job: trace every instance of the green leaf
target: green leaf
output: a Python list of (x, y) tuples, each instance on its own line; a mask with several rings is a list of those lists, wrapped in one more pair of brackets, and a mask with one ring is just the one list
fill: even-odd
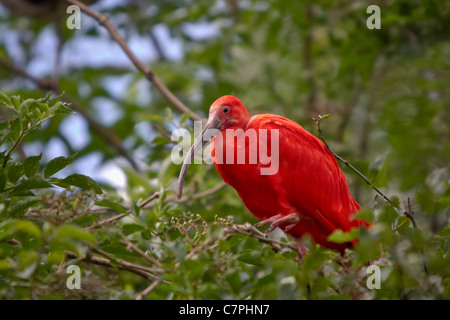
[(41, 237), (41, 232), (39, 228), (33, 223), (27, 220), (9, 219), (0, 224), (0, 239), (4, 239), (11, 236), (17, 240), (21, 243), (22, 247), (27, 248), (36, 248), (40, 247), (42, 242)]
[(37, 172), (39, 168), (40, 161), (42, 157), (42, 153), (38, 156), (32, 156), (27, 158), (24, 162), (24, 170), (27, 177), (30, 178), (36, 175)]
[(10, 101), (12, 102), (12, 106), (18, 111), (20, 108), (20, 97), (16, 96), (12, 96), (11, 98), (10, 96)]
[[(53, 98), (48, 101), (48, 105), (51, 106), (55, 105), (56, 103), (60, 101), (63, 96), (64, 93), (61, 94)], [(50, 96), (46, 97), (49, 98), (50, 98)]]
[(46, 96), (43, 98), (39, 99), (40, 102), (44, 103), (48, 103), (48, 101), (49, 101), (52, 94), (51, 90), (50, 92), (48, 92)]
[(24, 172), (24, 168), (23, 164), (13, 164), (15, 165), (11, 165), (8, 170), (8, 180), (13, 183), (14, 183), (22, 176)]
[(35, 177), (28, 179), (24, 179), (14, 188), (10, 191), (10, 195), (12, 196), (16, 196), (23, 193), (27, 191), (30, 191), (34, 189), (51, 188), (52, 186), (51, 184), (39, 177)]
[(33, 250), (24, 250), (20, 252), (19, 253), (17, 257), (17, 268), (18, 270), (17, 275), (21, 278), (26, 278), (24, 279), (31, 277), (38, 265), (39, 253)]
[(73, 174), (57, 182), (55, 182), (56, 185), (61, 186), (66, 188), (69, 186), (73, 186), (78, 187), (84, 190), (91, 190), (95, 192), (97, 194), (102, 194), (103, 192), (100, 186), (91, 178), (87, 176), (80, 174)]
[(26, 112), (30, 112), (31, 110), (29, 109), (33, 109), (31, 107), (34, 103), (36, 106), (36, 100), (34, 99), (25, 99), (20, 105), (19, 110), (27, 109)]
[(149, 115), (144, 117), (141, 119), (144, 121), (164, 121), (164, 118), (158, 115)]
[(338, 229), (334, 231), (328, 236), (327, 240), (331, 242), (340, 243), (344, 243), (349, 242), (358, 238), (359, 236), (359, 229), (357, 228), (351, 228), (353, 229), (349, 232), (345, 232), (340, 229)]
[(361, 219), (368, 222), (373, 222), (374, 218), (374, 213), (372, 209), (366, 208), (361, 208), (361, 210), (355, 214), (352, 218), (352, 220), (357, 219)]
[(95, 236), (79, 227), (74, 225), (63, 225), (59, 227), (58, 227), (55, 232), (55, 239), (68, 238), (94, 243), (96, 240)]
[(235, 293), (237, 293), (241, 292), (242, 287), (242, 283), (239, 269), (227, 275), (226, 276), (225, 278), (230, 285), (232, 289)]
[(16, 204), (8, 209), (8, 213), (10, 217), (15, 217), (21, 215), (26, 212), (29, 208), (34, 206), (40, 203), (42, 201), (39, 199), (34, 199), (32, 200), (26, 200), (20, 201)]
[(160, 136), (158, 136), (151, 142), (158, 146), (163, 145), (169, 144), (173, 143), (173, 142), (164, 137)]
[(0, 272), (11, 268), (12, 266), (10, 261), (5, 259), (1, 259), (3, 260), (0, 260)]
[(180, 118), (180, 126), (184, 127), (182, 126), (184, 126), (186, 122), (189, 118), (191, 114), (189, 113), (184, 113)]
[(68, 157), (63, 157), (63, 156), (55, 158), (48, 162), (46, 166), (45, 165), (44, 174), (45, 178), (48, 178), (61, 170), (73, 162), (75, 155)]
[(124, 235), (128, 235), (141, 231), (145, 230), (146, 229), (142, 226), (137, 224), (131, 223), (123, 226), (122, 230)]
[(173, 121), (173, 113), (171, 108), (167, 107), (166, 109), (165, 107), (166, 119), (169, 122)]
[(4, 93), (0, 91), (0, 105), (2, 105), (9, 108), (14, 109), (12, 103), (11, 99), (5, 94)]
[(238, 259), (239, 260), (248, 264), (255, 265), (259, 266), (262, 265), (261, 258), (261, 253), (257, 251), (253, 250), (246, 250), (242, 251)]
[(125, 214), (128, 212), (126, 208), (125, 208), (119, 204), (105, 199), (106, 200), (102, 200), (95, 202), (95, 204), (96, 206), (105, 207), (109, 208), (119, 213)]
[(9, 133), (3, 138), (4, 141), (8, 141), (12, 143), (13, 144), (18, 140), (21, 134), (22, 130), (22, 126), (21, 122), (19, 118), (18, 118), (10, 120), (13, 122), (10, 125), (9, 129)]

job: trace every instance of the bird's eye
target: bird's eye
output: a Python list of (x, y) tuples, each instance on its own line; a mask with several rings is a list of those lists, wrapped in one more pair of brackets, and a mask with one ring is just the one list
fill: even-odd
[(226, 113), (228, 113), (230, 109), (229, 107), (225, 107), (224, 109), (223, 107), (223, 112)]

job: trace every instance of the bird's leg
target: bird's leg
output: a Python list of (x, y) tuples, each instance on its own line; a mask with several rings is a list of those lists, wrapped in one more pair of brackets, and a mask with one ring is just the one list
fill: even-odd
[(280, 214), (276, 214), (278, 215), (275, 215), (267, 219), (260, 221), (257, 225), (257, 227), (260, 227), (269, 223), (272, 223), (278, 219), (282, 217), (282, 215)]
[(296, 213), (292, 213), (284, 216), (280, 214), (271, 217), (265, 220), (264, 220), (257, 224), (258, 227), (264, 225), (268, 223), (271, 223), (271, 225), (267, 231), (266, 233), (269, 233), (282, 224), (292, 222), (285, 228), (284, 232), (289, 230), (293, 227), (300, 221), (300, 217)]
[(306, 248), (303, 244), (303, 243), (299, 238), (293, 237), (292, 237), (297, 247), (298, 252), (299, 256), (297, 259), (298, 260), (302, 259), (306, 254), (307, 252)]

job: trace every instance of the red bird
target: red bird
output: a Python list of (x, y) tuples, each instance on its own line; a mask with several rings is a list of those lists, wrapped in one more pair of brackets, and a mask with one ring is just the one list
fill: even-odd
[(316, 242), (324, 247), (344, 252), (345, 248), (352, 247), (356, 242), (340, 244), (328, 241), (327, 237), (335, 230), (349, 231), (354, 227), (369, 226), (366, 221), (351, 218), (361, 207), (352, 197), (344, 175), (333, 156), (321, 141), (294, 122), (281, 116), (269, 114), (261, 114), (251, 117), (243, 104), (236, 97), (227, 95), (218, 99), (210, 106), (208, 123), (189, 151), (183, 164), (178, 183), (178, 197), (181, 197), (182, 187), (187, 169), (196, 151), (208, 141), (211, 137), (206, 137), (208, 130), (217, 129), (212, 133), (211, 151), (215, 167), (224, 181), (235, 189), (250, 212), (260, 220), (259, 226), (270, 223), (269, 232), (279, 227), (292, 237), (298, 246), (299, 253), (302, 257), (306, 252), (301, 243), (301, 238), (308, 233)]

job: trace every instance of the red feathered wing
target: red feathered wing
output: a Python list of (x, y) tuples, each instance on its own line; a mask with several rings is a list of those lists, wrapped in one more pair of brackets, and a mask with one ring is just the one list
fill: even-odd
[[(361, 209), (357, 202), (351, 197), (345, 176), (339, 167), (335, 158), (320, 140), (302, 128), (299, 124), (280, 116), (274, 115), (263, 114), (252, 117), (244, 131), (255, 130), (259, 135), (260, 129), (273, 130), (278, 130), (279, 140), (279, 155), (278, 172), (274, 175), (261, 175), (260, 171), (263, 166), (259, 160), (257, 164), (226, 165), (214, 163), (223, 180), (235, 188), (249, 210), (258, 218), (264, 219), (277, 214), (287, 214), (295, 212), (305, 220), (298, 224), (300, 228), (294, 228), (289, 234), (300, 237), (305, 233), (310, 233), (319, 243), (326, 244), (324, 239), (332, 232), (337, 229), (348, 231), (352, 228), (368, 224), (360, 220), (352, 220), (351, 216)], [(245, 140), (245, 146), (235, 146), (235, 150), (245, 147), (245, 151), (252, 150), (252, 142)], [(213, 158), (214, 156), (214, 141), (213, 143)], [(269, 149), (271, 148), (269, 137)]]

